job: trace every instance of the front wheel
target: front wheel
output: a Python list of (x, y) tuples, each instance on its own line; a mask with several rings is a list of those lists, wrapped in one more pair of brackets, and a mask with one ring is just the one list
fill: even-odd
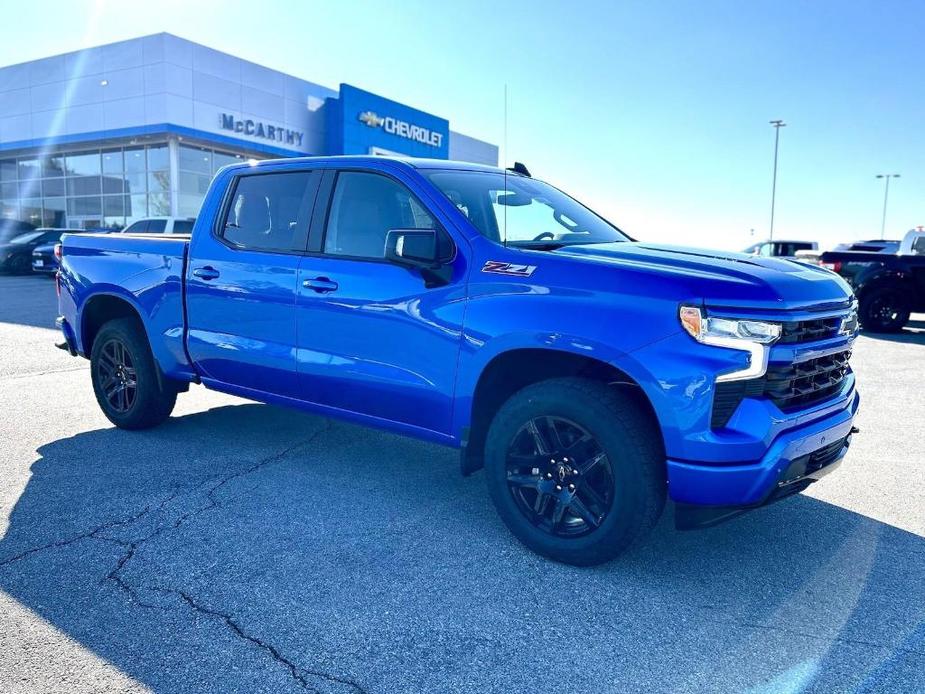
[(115, 319), (104, 324), (95, 338), (91, 354), (91, 379), (98, 404), (107, 418), (118, 427), (125, 429), (142, 429), (156, 426), (168, 418), (176, 402), (177, 390), (164, 380), (158, 378), (156, 366), (143, 330), (137, 321), (129, 319)]
[(885, 286), (873, 290), (865, 294), (859, 304), (859, 320), (863, 328), (872, 332), (882, 332), (887, 333), (900, 331), (910, 318), (910, 309), (906, 298), (900, 288)]
[(606, 384), (579, 378), (562, 378), (536, 383), (516, 393), (501, 407), (490, 427), (486, 443), (486, 470), (490, 494), (502, 519), (515, 536), (534, 551), (558, 561), (578, 565), (595, 565), (612, 559), (655, 525), (665, 505), (666, 479), (659, 431), (631, 398)]

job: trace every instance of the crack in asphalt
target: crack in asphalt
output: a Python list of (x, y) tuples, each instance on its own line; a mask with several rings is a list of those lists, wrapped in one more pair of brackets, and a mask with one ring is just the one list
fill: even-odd
[(295, 681), (308, 691), (315, 692), (320, 691), (312, 686), (303, 672), (309, 675), (321, 678), (332, 683), (345, 685), (362, 694), (366, 694), (366, 690), (359, 684), (352, 680), (335, 676), (325, 672), (312, 670), (297, 665), (286, 657), (274, 646), (246, 632), (234, 619), (232, 615), (207, 607), (203, 605), (186, 592), (177, 589), (152, 587), (155, 591), (177, 595), (195, 611), (222, 620), (229, 629), (238, 637), (249, 642), (266, 651), (273, 659), (286, 667)]
[[(59, 540), (26, 550), (1, 560), (0, 567), (6, 566), (43, 551), (65, 547), (80, 541), (88, 539), (104, 540), (110, 540), (110, 538), (101, 537), (100, 533), (113, 528), (129, 525), (141, 519), (152, 511), (154, 505), (148, 504), (141, 510), (126, 518), (107, 522), (69, 538)], [(180, 490), (178, 486), (175, 491), (156, 505), (159, 510), (179, 495)]]
[(325, 420), (324, 425), (307, 438), (261, 459), (249, 466), (218, 478), (206, 491), (207, 503), (187, 511), (176, 518), (171, 523), (158, 525), (144, 537), (129, 541), (106, 535), (106, 531), (129, 526), (153, 512), (162, 510), (182, 493), (180, 486), (158, 503), (149, 504), (129, 517), (107, 522), (74, 536), (29, 549), (0, 561), (0, 568), (44, 551), (60, 548), (88, 539), (113, 543), (125, 549), (111, 570), (100, 581), (101, 585), (111, 581), (137, 605), (144, 608), (165, 610), (170, 609), (147, 601), (139, 593), (144, 590), (175, 595), (196, 612), (220, 619), (235, 636), (263, 650), (275, 661), (286, 668), (294, 681), (306, 691), (319, 692), (310, 682), (309, 677), (317, 677), (333, 684), (344, 685), (361, 694), (366, 694), (366, 690), (356, 681), (300, 666), (286, 657), (273, 645), (251, 634), (229, 614), (203, 605), (190, 594), (180, 589), (143, 585), (134, 585), (123, 577), (123, 571), (142, 546), (166, 532), (177, 529), (194, 517), (223, 506), (241, 496), (236, 494), (223, 502), (217, 495), (229, 483), (257, 472), (266, 466), (284, 459), (294, 451), (310, 444), (319, 436), (332, 428), (330, 422)]

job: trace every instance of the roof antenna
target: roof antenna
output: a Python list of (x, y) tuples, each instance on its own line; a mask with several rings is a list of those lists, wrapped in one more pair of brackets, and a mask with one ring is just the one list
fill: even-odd
[[(506, 82), (504, 85), (504, 108), (503, 131), (503, 142), (504, 152), (502, 161), (506, 163), (508, 155), (508, 86)], [(503, 205), (503, 244), (506, 249), (507, 246), (507, 204)], [(507, 174), (508, 170), (505, 166), (503, 174), (504, 178), (504, 186), (505, 202), (507, 202)]]
[(507, 170), (520, 174), (526, 177), (531, 177), (530, 172), (524, 164), (520, 162), (515, 162), (513, 167), (508, 168)]

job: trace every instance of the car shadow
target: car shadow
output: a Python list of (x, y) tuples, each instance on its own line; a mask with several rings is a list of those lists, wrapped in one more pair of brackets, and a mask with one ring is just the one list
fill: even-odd
[(148, 432), (91, 431), (42, 445), (0, 543), (0, 589), (72, 640), (153, 691), (316, 691), (321, 692), (496, 691), (863, 690), (922, 690), (925, 680), (925, 543), (922, 537), (804, 495), (707, 530), (677, 533), (667, 514), (650, 538), (611, 564), (585, 570), (553, 563), (528, 552), (511, 537), (490, 508), (482, 475), (461, 479), (456, 454), (449, 449), (261, 405), (241, 404), (184, 416)]
[(871, 338), (884, 341), (918, 344), (925, 345), (925, 320), (910, 320), (901, 331), (894, 333), (877, 333), (865, 331), (861, 334)]

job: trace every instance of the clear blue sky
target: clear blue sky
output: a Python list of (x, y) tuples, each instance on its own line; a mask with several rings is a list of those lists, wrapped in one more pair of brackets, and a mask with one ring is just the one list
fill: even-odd
[(887, 235), (897, 236), (915, 224), (925, 224), (925, 2), (889, 0), (878, 2), (538, 2), (342, 2), (199, 0), (118, 1), (16, 3), (0, 25), (0, 66), (155, 32), (167, 31), (333, 88), (345, 81), (448, 118), (453, 129), (501, 144), (503, 136), (503, 87), (510, 89), (507, 162), (524, 161), (535, 174), (564, 188), (641, 239), (736, 249), (768, 233), (773, 140), (769, 119), (782, 118), (789, 124), (782, 132), (775, 235), (836, 241), (879, 235), (883, 187), (873, 176), (880, 171), (903, 174), (891, 187)]

